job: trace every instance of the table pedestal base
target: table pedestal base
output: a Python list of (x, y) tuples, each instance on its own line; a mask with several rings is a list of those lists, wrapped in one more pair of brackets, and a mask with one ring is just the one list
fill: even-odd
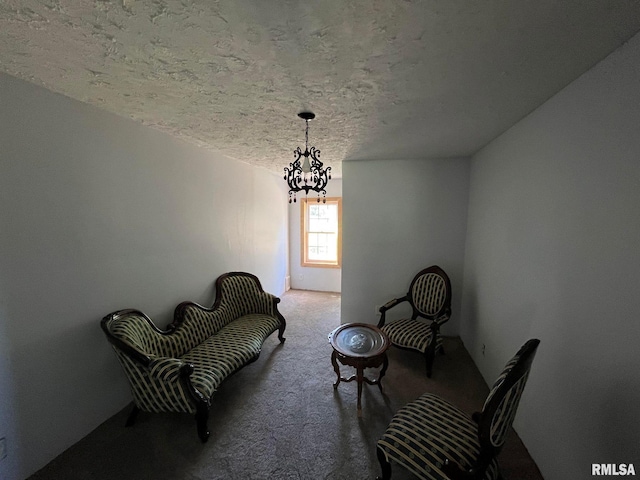
[[(383, 391), (381, 381), (388, 367), (388, 361), (386, 353), (371, 357), (364, 358), (347, 356), (340, 354), (334, 350), (331, 359), (332, 364), (337, 376), (337, 381), (333, 384), (335, 390), (341, 382), (350, 382), (356, 380), (358, 388), (357, 401), (357, 413), (360, 418), (362, 415), (361, 400), (362, 386), (365, 382), (370, 385), (378, 385), (381, 392)], [(356, 375), (346, 378), (341, 376), (338, 361), (344, 365), (356, 368)], [(372, 380), (364, 376), (364, 368), (376, 368), (382, 364), (382, 368), (377, 379)]]

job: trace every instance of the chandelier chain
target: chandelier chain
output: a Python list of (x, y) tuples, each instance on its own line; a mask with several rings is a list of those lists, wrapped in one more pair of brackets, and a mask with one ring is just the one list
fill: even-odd
[(308, 151), (308, 141), (309, 125), (309, 121), (310, 120), (306, 119), (306, 123), (305, 140), (305, 151)]

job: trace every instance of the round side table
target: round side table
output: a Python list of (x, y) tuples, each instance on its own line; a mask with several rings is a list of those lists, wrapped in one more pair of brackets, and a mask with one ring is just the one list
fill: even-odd
[[(386, 352), (390, 344), (389, 340), (385, 333), (372, 324), (358, 323), (348, 323), (340, 326), (332, 331), (328, 337), (333, 349), (331, 361), (338, 380), (333, 385), (336, 390), (341, 381), (348, 382), (356, 380), (358, 385), (357, 408), (358, 417), (362, 415), (361, 400), (362, 386), (364, 382), (371, 385), (377, 385), (382, 393), (382, 386), (381, 381), (388, 367), (388, 361)], [(357, 374), (347, 378), (341, 376), (338, 361), (343, 365), (354, 367)], [(378, 367), (383, 365), (377, 379), (371, 380), (364, 376), (364, 369)]]

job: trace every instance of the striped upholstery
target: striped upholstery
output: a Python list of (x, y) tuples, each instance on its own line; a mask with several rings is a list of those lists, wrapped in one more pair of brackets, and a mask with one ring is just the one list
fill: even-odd
[[(392, 344), (400, 347), (413, 349), (423, 353), (426, 351), (432, 340), (433, 335), (430, 323), (423, 321), (406, 318), (387, 323), (382, 329), (388, 336)], [(436, 351), (442, 347), (442, 336), (438, 333), (437, 338)]]
[[(178, 359), (169, 359), (175, 362), (177, 367), (171, 375), (163, 375), (163, 372), (152, 372), (151, 368), (146, 367), (137, 362), (117, 348), (113, 347), (117, 356), (127, 375), (135, 405), (143, 411), (152, 412), (182, 412), (195, 413), (196, 408), (190, 396), (183, 383), (179, 381), (179, 367), (185, 363)], [(223, 378), (216, 378), (216, 386), (221, 382)]]
[(159, 330), (154, 326), (142, 312), (133, 312), (129, 315), (125, 316), (119, 316), (109, 322), (109, 332), (115, 337), (120, 339), (135, 349), (152, 356), (165, 357), (172, 357), (179, 356), (177, 353), (177, 345), (171, 337), (159, 334)]
[(427, 316), (436, 316), (442, 309), (446, 300), (447, 292), (445, 280), (442, 276), (435, 273), (428, 273), (418, 277), (411, 288), (411, 293), (414, 305), (421, 314)]
[(264, 340), (280, 326), (276, 318), (260, 314), (242, 316), (233, 321), (217, 334), (212, 336), (183, 356), (181, 360), (193, 364), (195, 369), (191, 376), (194, 386), (208, 398), (212, 396), (219, 383), (217, 379), (223, 379), (253, 360), (259, 355)]
[(234, 319), (233, 312), (227, 305), (214, 310), (204, 309), (198, 304), (192, 303), (184, 307), (182, 315), (182, 322), (177, 326), (172, 334), (176, 347), (175, 356), (181, 356), (193, 349), (227, 325)]
[[(512, 425), (524, 388), (528, 379), (529, 368), (522, 375), (506, 392), (501, 400), (492, 417), (489, 427), (489, 436), (492, 446), (499, 448), (504, 444), (509, 427)], [(509, 374), (520, 359), (522, 352), (518, 352), (507, 364), (502, 372), (495, 382), (483, 406), (483, 411), (489, 410), (492, 399), (500, 394), (500, 388)]]
[(378, 455), (383, 473), (383, 480), (390, 479), (390, 463), (394, 462), (401, 465), (422, 479), (446, 479), (457, 472), (460, 477), (486, 480), (500, 478), (496, 457), (504, 444), (507, 433), (513, 422), (522, 393), (524, 389), (539, 342), (536, 338), (528, 341), (506, 365), (493, 386), (484, 404), (482, 412), (471, 417), (440, 397), (427, 393), (400, 409), (394, 416), (386, 431), (377, 443)]
[(172, 335), (175, 349), (173, 353), (177, 356), (181, 356), (203, 342), (212, 335), (239, 318), (249, 314), (263, 314), (277, 319), (272, 295), (262, 290), (251, 277), (236, 275), (226, 277), (218, 285), (220, 289), (218, 296), (219, 302), (211, 309), (205, 309), (196, 304), (189, 304), (184, 307), (181, 320)]
[(247, 276), (238, 275), (226, 277), (223, 282), (218, 284), (221, 290), (219, 294), (222, 300), (219, 307), (226, 307), (230, 309), (231, 318), (238, 318), (245, 315), (253, 313), (260, 313), (275, 316), (273, 298), (271, 294), (264, 292), (252, 278)]
[[(465, 468), (470, 468), (480, 453), (480, 446), (478, 438), (478, 425), (465, 413), (436, 395), (426, 394), (397, 411), (386, 431), (378, 442), (378, 447), (384, 454), (387, 462), (393, 461), (403, 466), (421, 479), (440, 480), (449, 478), (442, 470), (445, 460), (448, 459)], [(487, 480), (498, 478), (498, 470), (497, 461), (493, 458), (482, 479)]]
[[(181, 412), (196, 413), (198, 406), (190, 389), (194, 389), (206, 401), (211, 398), (224, 379), (258, 357), (265, 339), (276, 330), (284, 330), (284, 320), (278, 313), (274, 296), (263, 291), (257, 278), (249, 274), (234, 273), (221, 276), (216, 283), (218, 289), (215, 305), (210, 309), (188, 302), (181, 304), (180, 316), (165, 332), (158, 329), (144, 313), (134, 310), (125, 310), (112, 313), (104, 318), (102, 325), (128, 378), (135, 404), (140, 410), (150, 412)], [(189, 365), (194, 366), (186, 383), (181, 378), (181, 369)]]

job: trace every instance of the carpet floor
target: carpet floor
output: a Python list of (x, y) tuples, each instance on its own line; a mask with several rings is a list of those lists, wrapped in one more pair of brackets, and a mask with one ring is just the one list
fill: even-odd
[[(416, 353), (391, 347), (388, 352), (389, 367), (383, 380), (384, 394), (375, 386), (363, 385), (361, 418), (356, 415), (357, 386), (355, 382), (341, 384), (334, 390), (335, 375), (330, 359), (332, 350), (327, 340), (327, 334), (340, 324), (340, 294), (291, 290), (283, 295), (280, 310), (287, 320), (286, 341), (282, 346), (274, 333), (264, 344), (260, 358), (226, 380), (213, 398), (209, 422), (211, 436), (205, 445), (198, 440), (194, 418), (185, 414), (140, 414), (134, 427), (124, 428), (131, 406), (109, 419), (30, 478), (34, 480), (112, 480), (117, 479), (156, 480), (345, 479), (373, 479), (380, 473), (375, 446), (396, 410), (426, 392), (438, 394), (470, 413), (480, 409), (489, 390), (459, 338), (445, 338), (445, 355), (436, 357), (432, 379), (426, 378), (423, 357)], [(540, 480), (542, 476), (517, 435), (512, 431), (499, 460), (504, 480)], [(391, 478), (397, 480), (416, 478), (396, 465)], [(351, 367), (341, 367), (344, 376), (353, 374)], [(365, 374), (373, 379), (378, 372), (370, 368)], [(513, 345), (514, 354), (521, 345)], [(376, 318), (362, 318), (367, 323)]]

